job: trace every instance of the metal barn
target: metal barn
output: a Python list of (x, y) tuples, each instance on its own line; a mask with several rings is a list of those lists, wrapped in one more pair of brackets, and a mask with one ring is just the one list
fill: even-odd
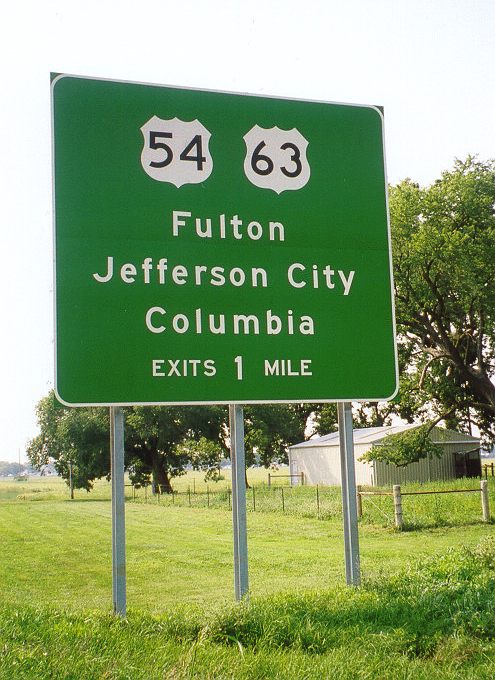
[[(432, 441), (439, 444), (444, 452), (441, 457), (424, 459), (403, 467), (379, 461), (363, 462), (359, 460), (362, 455), (379, 444), (387, 435), (398, 433), (418, 426), (416, 425), (401, 425), (396, 426), (354, 429), (354, 446), (356, 485), (385, 486), (407, 482), (422, 482), (481, 476), (480, 440), (476, 437), (438, 427), (433, 428), (430, 435)], [(291, 475), (304, 474), (304, 484), (341, 485), (339, 434), (336, 432), (289, 447), (289, 463)]]

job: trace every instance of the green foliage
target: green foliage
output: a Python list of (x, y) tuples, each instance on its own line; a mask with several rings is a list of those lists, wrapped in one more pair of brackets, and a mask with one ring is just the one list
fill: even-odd
[(445, 420), (447, 426), (468, 431), (473, 422), (479, 427), (485, 439), (492, 442), (495, 437), (495, 387), (491, 380), (495, 367), (495, 212), (495, 162), (482, 162), (471, 156), (464, 161), (456, 160), (454, 167), (429, 187), (423, 188), (407, 179), (390, 190), (390, 201), (397, 324), (401, 365), (401, 378), (407, 389), (402, 389), (394, 411), (408, 420), (429, 410)]
[[(223, 443), (226, 410), (218, 407), (135, 407), (125, 409), (125, 460), (133, 482), (140, 484), (148, 483), (151, 477), (165, 491), (171, 491), (170, 480), (182, 474), (191, 459), (186, 449), (178, 447), (182, 442), (196, 438), (215, 442), (217, 452)], [(57, 472), (68, 481), (71, 472), (74, 487), (91, 490), (94, 480), (110, 474), (109, 431), (109, 421), (108, 408), (71, 408), (64, 406), (57, 401), (53, 391), (40, 401), (36, 410), (40, 432), (28, 445), (28, 457), (33, 466), (40, 468), (53, 459)], [(207, 472), (210, 459), (206, 456), (199, 464)], [(218, 468), (218, 461), (211, 461), (213, 468)]]
[(313, 412), (318, 409), (318, 405), (312, 404), (273, 404), (271, 405), (253, 405), (245, 407), (245, 434), (246, 462), (248, 466), (257, 462), (267, 467), (272, 463), (286, 464), (288, 459), (287, 447), (305, 440), (308, 419)]
[(39, 469), (53, 459), (58, 474), (69, 480), (69, 468), (72, 467), (72, 479), (74, 487), (90, 490), (95, 479), (99, 478), (109, 473), (109, 429), (108, 410), (100, 408), (73, 409), (63, 406), (58, 402), (53, 391), (39, 402), (36, 412), (41, 433), (29, 443), (27, 453), (31, 464)]
[(440, 457), (442, 454), (442, 448), (431, 440), (430, 435), (431, 425), (425, 424), (399, 433), (387, 435), (380, 444), (375, 445), (359, 459), (370, 462), (372, 460), (382, 461), (400, 466), (405, 466), (426, 457)]
[[(218, 468), (219, 451), (226, 451), (224, 436), (227, 412), (225, 408), (219, 407), (134, 407), (126, 410), (126, 453), (132, 481), (141, 484), (148, 483), (151, 477), (164, 493), (172, 491), (170, 480), (183, 474), (187, 465), (193, 463), (208, 473), (210, 468), (213, 475)], [(200, 457), (201, 448), (183, 445), (194, 440), (210, 441), (216, 453), (213, 457), (212, 450), (204, 447), (205, 455)]]
[(194, 470), (201, 470), (205, 472), (205, 481), (216, 481), (220, 479), (220, 463), (223, 457), (224, 453), (220, 444), (201, 436), (199, 440), (189, 439), (185, 440), (177, 446), (178, 451), (183, 451)]
[[(228, 454), (228, 413), (224, 406), (172, 406), (166, 407), (148, 406), (144, 407), (130, 407), (125, 409), (125, 461), (132, 482), (137, 485), (149, 484), (151, 479), (164, 492), (172, 492), (171, 480), (182, 475), (188, 465), (203, 471), (209, 480), (218, 478), (220, 459)], [(74, 487), (90, 490), (95, 479), (109, 474), (109, 421), (107, 408), (69, 408), (60, 404), (52, 392), (39, 402), (36, 412), (41, 433), (29, 443), (28, 456), (33, 466), (40, 468), (50, 460), (54, 460), (57, 472), (68, 480), (71, 465)], [(287, 461), (287, 447), (304, 439), (308, 418), (319, 406), (311, 404), (290, 404), (286, 405), (256, 405), (245, 408), (246, 456), (247, 466), (259, 461), (267, 467), (273, 462), (282, 463)]]
[(334, 403), (329, 403), (327, 404), (322, 404), (317, 412), (315, 416), (315, 431), (321, 436), (337, 431), (338, 428), (337, 423), (337, 405)]
[(234, 639), (245, 647), (297, 648), (320, 655), (336, 646), (350, 643), (351, 636), (377, 634), (391, 635), (397, 628), (402, 632), (395, 642), (400, 644), (404, 653), (420, 656), (430, 656), (448, 636), (466, 632), (491, 641), (495, 628), (495, 540), (489, 536), (473, 550), (450, 550), (443, 554), (417, 563), (388, 578), (366, 583), (361, 591), (337, 590), (330, 599), (325, 594), (308, 596), (278, 596), (248, 604), (221, 614), (208, 628), (208, 636), (215, 641), (230, 644)]

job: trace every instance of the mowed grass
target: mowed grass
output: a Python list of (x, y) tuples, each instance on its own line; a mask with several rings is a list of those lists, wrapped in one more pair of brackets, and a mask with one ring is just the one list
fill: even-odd
[[(78, 490), (74, 501), (69, 500), (67, 489), (61, 480), (40, 478), (25, 482), (0, 482), (0, 534), (3, 540), (0, 555), (0, 597), (7, 602), (29, 604), (33, 602), (74, 609), (97, 608), (105, 611), (111, 608), (111, 511), (109, 482), (99, 481), (90, 494)], [(126, 509), (127, 585), (129, 606), (158, 613), (179, 602), (220, 605), (233, 599), (233, 555), (231, 514), (226, 506), (222, 508), (166, 504), (150, 497), (149, 502), (127, 502)], [(342, 518), (337, 501), (339, 490), (333, 490), (334, 514), (317, 517), (277, 510), (248, 512), (248, 546), (251, 594), (255, 596), (322, 589), (344, 582)], [(365, 500), (365, 516), (360, 524), (361, 567), (364, 578), (392, 574), (410, 562), (411, 558), (440, 554), (450, 547), (476, 545), (482, 537), (494, 534), (494, 526), (481, 523), (481, 510), (459, 525), (432, 527), (421, 530), (396, 532), (377, 515), (377, 523), (371, 521)], [(466, 502), (466, 498), (479, 494), (454, 494), (448, 497), (455, 503)], [(22, 491), (12, 499), (11, 488)], [(308, 487), (300, 492), (313, 494), (315, 490)]]
[[(305, 503), (313, 504), (315, 489), (287, 490), (289, 502), (285, 513), (278, 507), (248, 511), (250, 603), (233, 603), (232, 517), (226, 506), (208, 508), (200, 504), (199, 480), (191, 508), (185, 492), (183, 505), (170, 505), (162, 499), (137, 499), (126, 504), (128, 617), (124, 622), (111, 615), (111, 521), (110, 484), (102, 479), (90, 495), (78, 490), (72, 502), (61, 479), (37, 478), (24, 482), (0, 481), (0, 679), (49, 678), (85, 679), (194, 678), (380, 679), (417, 678), (421, 679), (495, 678), (495, 532), (492, 524), (482, 524), (479, 507), (462, 505), (479, 494), (447, 494), (454, 505), (441, 507), (428, 495), (425, 517), (408, 531), (397, 532), (368, 505), (359, 527), (363, 588), (353, 590), (344, 586), (342, 521), (338, 489), (322, 491), (327, 510), (319, 518), (303, 509)], [(262, 479), (258, 480), (258, 494), (263, 495)], [(182, 479), (186, 492), (191, 480)], [(282, 492), (270, 490), (274, 499)]]

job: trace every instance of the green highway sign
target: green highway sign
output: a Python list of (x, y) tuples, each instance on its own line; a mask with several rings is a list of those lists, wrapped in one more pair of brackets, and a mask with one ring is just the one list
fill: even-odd
[(56, 390), (61, 401), (73, 405), (88, 405), (377, 400), (391, 398), (398, 389), (382, 115), (376, 107), (284, 99), (102, 80), (60, 75), (52, 79), (56, 300)]

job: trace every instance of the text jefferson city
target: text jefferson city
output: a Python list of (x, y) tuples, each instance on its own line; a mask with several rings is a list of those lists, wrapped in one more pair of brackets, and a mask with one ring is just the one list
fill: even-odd
[[(270, 288), (273, 283), (269, 271), (264, 267), (258, 266), (250, 267), (196, 264), (187, 266), (168, 257), (144, 257), (140, 262), (126, 262), (108, 254), (106, 259), (92, 276), (95, 282), (102, 285), (114, 281), (127, 285), (138, 284), (148, 285), (152, 283), (167, 286), (194, 286)], [(164, 307), (155, 304), (145, 312), (145, 326), (150, 333), (163, 333), (169, 330), (181, 334), (189, 332), (200, 334), (207, 332), (219, 335), (232, 331), (236, 335), (260, 334), (275, 335), (280, 333), (310, 335), (315, 333), (314, 321), (310, 315), (296, 315), (290, 309), (283, 312), (266, 309), (262, 315), (246, 314), (212, 314), (200, 307), (191, 312), (169, 315)], [(270, 241), (286, 241), (286, 230), (283, 222), (272, 220), (265, 226), (256, 219), (245, 223), (237, 214), (228, 219), (221, 213), (215, 221), (211, 218), (193, 217), (190, 211), (173, 210), (168, 228), (173, 239), (180, 238), (187, 232), (200, 239), (231, 239), (239, 241), (245, 238), (255, 241), (266, 238)], [(296, 262), (287, 265), (285, 283), (295, 289), (307, 288), (328, 290), (346, 297), (350, 295), (356, 274), (355, 270), (341, 269), (330, 263), (322, 264)]]

